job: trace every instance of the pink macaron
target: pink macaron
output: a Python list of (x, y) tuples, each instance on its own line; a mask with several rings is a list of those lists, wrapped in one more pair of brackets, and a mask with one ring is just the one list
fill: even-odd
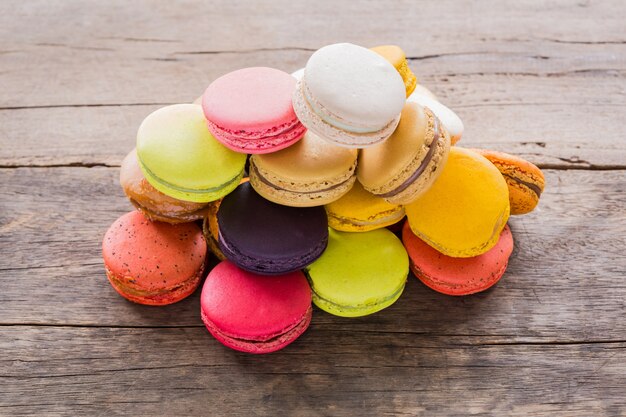
[(285, 148), (298, 141), (307, 130), (297, 118), (293, 108), (291, 98), (296, 87), (296, 79), (289, 74), (276, 69), (264, 67), (253, 67), (238, 70), (227, 74), (217, 79), (209, 85), (202, 98), (202, 105), (209, 129), (215, 138), (229, 148), (240, 153), (255, 154), (269, 153)]
[(307, 280), (301, 270), (283, 275), (264, 276), (242, 270), (232, 263), (226, 260), (217, 265), (209, 274), (203, 286), (201, 297), (201, 317), (209, 332), (220, 342), (230, 348), (244, 352), (258, 354), (274, 352), (283, 348), (298, 338), (309, 326), (312, 314), (311, 301), (311, 291)]
[(449, 295), (467, 295), (483, 291), (496, 284), (504, 274), (514, 246), (512, 234), (508, 225), (504, 228), (496, 245), (485, 253), (474, 257), (464, 258), (456, 258), (444, 255), (424, 242), (411, 231), (407, 221), (402, 230), (402, 241), (409, 255), (411, 271), (426, 285), (437, 292)]

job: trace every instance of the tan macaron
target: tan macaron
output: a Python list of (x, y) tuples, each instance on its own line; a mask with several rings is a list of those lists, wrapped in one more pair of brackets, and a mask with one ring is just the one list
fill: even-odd
[(450, 146), (450, 139), (449, 135), (443, 126), (430, 110), (416, 103), (407, 102), (401, 114), (401, 120), (395, 132), (385, 141), (369, 148), (360, 150), (357, 172), (358, 179), (365, 189), (371, 193), (383, 198), (393, 204), (407, 204), (415, 200), (430, 187), (440, 174), (447, 159)]
[(250, 183), (257, 192), (266, 199), (279, 204), (296, 207), (307, 207), (325, 205), (340, 198), (351, 189), (356, 179), (355, 173), (358, 153), (356, 149), (340, 147), (322, 139), (309, 130), (302, 139), (289, 147), (273, 153), (252, 155), (250, 159)]

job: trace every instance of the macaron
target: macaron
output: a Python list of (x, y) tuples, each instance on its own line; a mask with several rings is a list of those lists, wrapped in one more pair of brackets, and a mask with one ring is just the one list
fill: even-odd
[(418, 95), (425, 96), (429, 97), (434, 100), (439, 100), (437, 96), (430, 90), (427, 88), (422, 84), (417, 84), (412, 94), (410, 95)]
[(393, 204), (406, 204), (413, 201), (426, 191), (435, 181), (442, 171), (447, 159), (450, 146), (450, 138), (447, 132), (432, 111), (415, 103), (407, 102), (403, 109), (400, 122), (394, 133), (384, 142), (360, 151), (357, 169), (357, 176), (359, 181), (367, 191)]
[(269, 154), (252, 155), (250, 159), (250, 181), (255, 190), (262, 196), (271, 201), (280, 204), (297, 207), (306, 207), (323, 205), (338, 199), (350, 190), (356, 179), (357, 150), (340, 147), (322, 139), (315, 134), (309, 131), (300, 141), (285, 149)]
[(199, 284), (204, 272), (207, 247), (199, 226), (194, 223), (171, 224), (151, 221), (138, 211), (133, 211), (118, 218), (105, 233), (102, 246), (102, 251), (107, 277), (115, 290), (123, 297), (136, 303), (148, 305), (165, 305), (177, 302), (192, 294)]
[(504, 227), (495, 246), (483, 254), (474, 257), (464, 258), (454, 258), (442, 254), (427, 244), (412, 232), (409, 225), (405, 223), (402, 233), (402, 240), (410, 259), (410, 268), (414, 275), (427, 286), (438, 292), (449, 295), (467, 295), (483, 291), (495, 285), (503, 275), (507, 267), (509, 258), (512, 253), (514, 244), (512, 234), (508, 226)]
[(429, 245), (448, 256), (455, 257), (471, 257), (483, 254), (496, 245), (501, 231), (505, 226), (509, 216), (510, 209), (507, 185), (500, 173), (491, 162), (476, 152), (452, 146), (446, 165), (436, 182), (420, 198), (405, 206), (408, 222), (412, 231)]
[(308, 265), (320, 256), (326, 247), (328, 239), (327, 217), (323, 206), (298, 208), (276, 204), (260, 196), (248, 182), (240, 185), (221, 201), (217, 216), (219, 230), (218, 243), (225, 257), (241, 268), (253, 272), (266, 275), (278, 275), (298, 270)]
[(209, 250), (217, 259), (222, 260), (226, 259), (219, 246), (218, 240), (219, 236), (219, 228), (217, 218), (217, 213), (222, 200), (222, 199), (209, 203), (207, 214), (203, 221), (203, 233)]
[(398, 46), (394, 45), (384, 45), (371, 48), (370, 49), (383, 57), (393, 65), (402, 78), (405, 86), (406, 93), (406, 97), (409, 97), (414, 90), (417, 84), (417, 78), (411, 70), (408, 65), (405, 52)]
[(306, 330), (310, 323), (312, 315), (311, 300), (311, 292), (304, 274), (300, 271), (270, 277), (262, 276), (242, 270), (229, 261), (223, 261), (212, 270), (207, 277), (202, 290), (201, 299), (201, 317), (208, 330), (219, 342), (228, 347), (239, 351), (256, 354), (270, 353), (281, 349), (293, 342)]
[(326, 46), (316, 51), (307, 62), (302, 79), (298, 82), (293, 98), (294, 109), (298, 117), (306, 127), (325, 139), (344, 147), (361, 148), (371, 146), (384, 140), (391, 135), (397, 126), (406, 97), (404, 82), (394, 67), (385, 58), (366, 48), (347, 43), (340, 43)]
[(330, 229), (328, 247), (319, 259), (306, 268), (305, 272), (311, 286), (313, 302), (319, 308), (331, 314), (346, 317), (355, 317), (368, 315), (379, 311), (393, 304), (400, 296), (404, 289), (409, 270), (408, 256), (401, 242), (392, 232), (384, 228), (361, 233), (340, 232)]
[(232, 150), (243, 153), (253, 154), (274, 152), (289, 146), (298, 141), (306, 133), (306, 128), (301, 124), (293, 110), (291, 99), (296, 86), (296, 80), (289, 74), (276, 69), (264, 67), (252, 67), (231, 72), (217, 79), (209, 85), (202, 98), (202, 105), (209, 129), (218, 140)]
[(405, 211), (403, 206), (389, 203), (382, 198), (375, 196), (364, 189), (357, 180), (350, 191), (345, 195), (339, 199), (326, 205), (325, 207), (328, 217), (329, 226), (335, 230), (349, 232), (365, 232), (392, 225), (400, 221), (405, 215)]
[(526, 214), (534, 210), (538, 203), (541, 195), (545, 188), (545, 177), (541, 170), (535, 165), (519, 157), (507, 153), (488, 150), (476, 149), (472, 149), (491, 161), (502, 174), (507, 184), (509, 192), (509, 200), (511, 208), (511, 214), (515, 215)]
[(203, 219), (208, 213), (207, 203), (198, 203), (185, 201), (174, 198), (162, 193), (152, 186), (145, 178), (141, 170), (137, 158), (136, 151), (134, 148), (124, 159), (121, 165), (120, 176), (120, 183), (126, 195), (132, 204), (151, 220), (172, 223), (178, 223), (189, 222)]
[(243, 175), (246, 155), (234, 152), (221, 144), (208, 131), (201, 106), (190, 104), (178, 104), (164, 107), (150, 114), (140, 125), (137, 135), (137, 156), (140, 167), (147, 181), (159, 191), (171, 197), (181, 200), (201, 203), (217, 200), (232, 191), (238, 184)]
[(417, 103), (430, 109), (437, 117), (439, 119), (450, 135), (452, 145), (456, 144), (461, 138), (464, 131), (464, 126), (460, 118), (450, 109), (441, 103), (435, 98), (431, 97), (432, 93), (427, 93), (421, 90), (416, 90), (412, 95), (407, 98), (407, 101)]

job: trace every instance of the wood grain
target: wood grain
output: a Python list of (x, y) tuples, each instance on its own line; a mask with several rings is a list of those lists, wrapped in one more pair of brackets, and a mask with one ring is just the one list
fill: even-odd
[[(460, 2), (448, 0), (434, 2), (392, 1), (243, 2), (230, 0), (165, 2), (152, 0), (93, 2), (70, 0), (61, 2), (8, 0), (0, 2), (0, 341), (0, 416), (146, 415), (441, 416), (626, 416), (626, 195), (626, 145), (622, 120), (626, 120), (626, 3), (619, 0)], [(315, 310), (311, 328), (291, 346), (270, 356), (251, 356), (225, 349), (210, 336), (198, 318), (199, 294), (166, 308), (149, 308), (124, 301), (106, 283), (99, 244), (108, 225), (131, 208), (118, 186), (118, 164), (132, 147), (140, 121), (162, 105), (194, 100), (217, 76), (240, 67), (264, 65), (292, 71), (302, 66), (318, 46), (341, 41), (367, 45), (394, 43), (403, 46), (419, 79), (462, 117), (467, 131), (460, 145), (512, 152), (547, 168), (547, 190), (534, 214), (510, 219), (516, 246), (506, 275), (495, 288), (475, 296), (456, 298), (433, 293), (411, 276), (401, 300), (377, 315), (347, 320)]]
[(281, 352), (261, 357), (243, 354), (227, 349), (211, 338), (205, 328), (147, 329), (35, 327), (3, 328), (0, 344), (5, 359), (0, 364), (4, 370), (0, 378), (0, 414), (20, 415), (35, 413), (50, 415), (220, 415), (238, 416), (265, 415), (322, 416), (444, 415), (569, 416), (574, 415), (617, 416), (626, 414), (626, 405), (622, 396), (626, 377), (626, 343), (557, 345), (495, 344), (481, 337), (443, 337), (375, 331), (363, 334), (354, 332), (347, 319), (341, 329), (330, 330), (316, 323), (296, 342)]

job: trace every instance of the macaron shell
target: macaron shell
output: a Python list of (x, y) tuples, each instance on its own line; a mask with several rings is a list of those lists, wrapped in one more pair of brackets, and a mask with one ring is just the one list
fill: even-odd
[(358, 152), (354, 149), (342, 148), (324, 140), (311, 132), (307, 132), (303, 138), (295, 144), (286, 149), (266, 155), (252, 155), (250, 163), (251, 184), (257, 192), (271, 201), (281, 204), (301, 207), (322, 205), (337, 199), (350, 190), (355, 179), (356, 164)]
[[(358, 179), (366, 190), (385, 199), (392, 204), (406, 204), (412, 202), (427, 190), (434, 182), (441, 173), (447, 159), (450, 146), (450, 140), (448, 134), (430, 110), (414, 103), (407, 103), (403, 109), (400, 123), (394, 133), (384, 142), (360, 151), (357, 172)], [(413, 178), (418, 173), (417, 178)]]
[(475, 152), (479, 153), (491, 161), (502, 174), (507, 184), (509, 191), (509, 198), (512, 215), (526, 214), (534, 210), (538, 203), (541, 195), (545, 188), (545, 178), (541, 170), (535, 165), (519, 157), (507, 153), (487, 150), (473, 149)]
[(308, 60), (303, 80), (313, 98), (325, 109), (348, 125), (367, 128), (371, 131), (379, 130), (395, 119), (402, 109), (406, 97), (404, 84), (401, 77), (392, 65), (378, 54), (360, 46), (347, 43), (339, 43), (320, 48)]
[(219, 239), (220, 248), (226, 257), (244, 269), (263, 274), (280, 274), (300, 269), (319, 257), (326, 247), (328, 238), (327, 217), (323, 207), (314, 207), (298, 208), (281, 205), (271, 202), (261, 196), (251, 187), (250, 183), (243, 183), (235, 191), (224, 198), (218, 211)]
[(162, 108), (152, 113), (142, 122), (137, 135), (137, 154), (141, 170), (152, 186), (161, 192), (177, 199), (196, 202), (206, 202), (216, 200), (234, 189), (243, 175), (246, 156), (229, 150), (217, 141), (208, 131), (201, 107), (193, 104), (179, 104)]
[(404, 51), (399, 47), (395, 45), (386, 45), (370, 48), (370, 49), (382, 56), (395, 67), (402, 78), (405, 85), (406, 95), (408, 98), (414, 90), (417, 84), (417, 79), (409, 67)]
[[(228, 340), (235, 339), (247, 342), (257, 342), (258, 350), (250, 353), (263, 353), (279, 349), (290, 343), (305, 330), (310, 320), (311, 292), (305, 276), (299, 271), (288, 274), (275, 276), (262, 276), (242, 270), (229, 261), (223, 261), (210, 272), (204, 284), (200, 301), (203, 320), (221, 337), (220, 341), (228, 343), (230, 347), (240, 350), (241, 345)], [(300, 330), (290, 340), (281, 340), (277, 344), (274, 340), (296, 328)]]
[(188, 222), (202, 219), (207, 213), (207, 204), (190, 202), (179, 200), (162, 193), (153, 187), (145, 178), (139, 166), (135, 149), (133, 149), (124, 159), (121, 165), (120, 174), (120, 183), (126, 195), (132, 204), (142, 212), (149, 219), (155, 221), (162, 221), (170, 223), (177, 223)]
[(274, 129), (279, 126), (292, 123), (296, 118), (291, 102), (291, 97), (296, 86), (296, 80), (287, 73), (276, 69), (265, 67), (252, 67), (234, 71), (220, 77), (211, 83), (203, 95), (202, 108), (207, 119), (224, 129), (249, 132), (260, 132)]
[(426, 94), (424, 94), (420, 91), (416, 91), (412, 95), (408, 97), (407, 101), (417, 103), (430, 109), (439, 119), (449, 133), (451, 138), (451, 144), (454, 145), (461, 139), (464, 131), (464, 126), (461, 119), (450, 109), (435, 99)]
[(499, 281), (505, 271), (514, 246), (512, 234), (508, 226), (503, 229), (496, 245), (484, 254), (468, 258), (454, 258), (442, 254), (417, 237), (411, 230), (408, 223), (403, 226), (402, 237), (403, 243), (410, 257), (411, 269), (414, 273), (425, 285), (438, 292), (449, 295), (467, 295), (486, 290)]
[(421, 84), (417, 84), (414, 91), (411, 95), (417, 95), (426, 96), (434, 100), (439, 101), (438, 97), (430, 90), (426, 87)]
[(137, 301), (143, 297), (149, 297), (177, 290), (191, 281), (197, 284), (204, 267), (207, 247), (200, 228), (194, 223), (172, 224), (150, 221), (137, 210), (124, 215), (114, 222), (104, 236), (102, 247), (103, 258), (109, 278), (115, 280), (114, 286), (119, 292), (137, 296)]
[(413, 232), (437, 250), (449, 256), (458, 257), (472, 257), (486, 252), (496, 244), (500, 233), (508, 220), (509, 212), (508, 188), (502, 176), (492, 163), (477, 153), (457, 147), (452, 147), (446, 164), (442, 173), (429, 190), (412, 203), (405, 206), (409, 224)]
[(329, 226), (335, 230), (349, 232), (364, 232), (381, 228), (394, 224), (404, 217), (405, 213), (403, 206), (389, 203), (383, 199), (372, 194), (366, 191), (357, 180), (350, 191), (345, 195), (339, 199), (325, 206), (328, 216)]
[(353, 233), (341, 232), (330, 229), (328, 248), (319, 259), (305, 269), (311, 285), (314, 303), (321, 309), (338, 316), (353, 317), (368, 315), (388, 307), (398, 299), (404, 288), (409, 268), (408, 256), (399, 239), (391, 232), (386, 229), (380, 229), (362, 233)]

